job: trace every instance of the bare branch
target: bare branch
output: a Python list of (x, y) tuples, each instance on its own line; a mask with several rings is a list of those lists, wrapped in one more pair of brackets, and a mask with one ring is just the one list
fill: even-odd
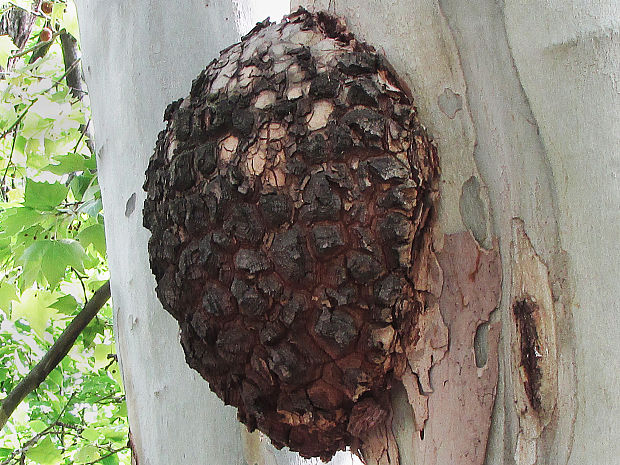
[[(23, 50), (29, 38), (37, 15), (41, 0), (35, 0), (32, 5), (33, 9), (32, 11), (23, 8), (13, 4), (12, 7), (5, 12), (0, 19), (0, 35), (9, 35), (20, 52)], [(11, 67), (9, 63), (9, 68)]]
[[(63, 31), (60, 36), (64, 62), (66, 71), (65, 75), (67, 85), (71, 90), (73, 96), (81, 101), (85, 94), (84, 81), (82, 77), (82, 70), (80, 62), (79, 50), (76, 39), (69, 32)], [(91, 155), (95, 155), (94, 139), (89, 123), (86, 126), (82, 125), (81, 129), (86, 137), (86, 144), (90, 151)]]

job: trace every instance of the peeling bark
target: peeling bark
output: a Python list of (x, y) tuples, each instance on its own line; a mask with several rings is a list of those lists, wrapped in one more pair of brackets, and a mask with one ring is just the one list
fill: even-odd
[[(424, 310), (419, 313), (413, 341), (405, 347), (408, 363), (402, 379), (413, 413), (414, 433), (411, 439), (417, 460), (426, 465), (454, 463), (469, 465), (482, 465), (484, 461), (498, 376), (498, 345), (500, 329), (499, 323), (489, 323), (492, 313), (499, 303), (501, 291), (501, 264), (497, 246), (488, 251), (481, 248), (468, 231), (445, 236), (433, 246), (432, 235), (425, 236), (419, 252), (422, 259), (415, 262), (415, 280)], [(365, 441), (363, 455), (368, 464), (393, 465), (401, 462), (390, 418), (387, 427), (374, 431), (371, 441)], [(488, 334), (484, 341), (476, 341), (479, 327), (488, 325)], [(475, 344), (486, 344), (485, 348), (477, 348), (486, 355), (477, 360)]]
[(400, 465), (400, 459), (398, 446), (392, 430), (392, 418), (390, 414), (390, 418), (383, 424), (369, 433), (363, 438), (362, 455), (365, 463), (375, 465)]
[[(438, 261), (443, 271), (443, 286), (439, 302), (441, 317), (448, 332), (449, 346), (442, 358), (431, 358), (429, 385), (431, 391), (424, 390), (424, 382), (415, 383), (412, 378), (406, 386), (416, 416), (422, 412), (423, 417), (415, 422), (417, 433), (412, 438), (418, 460), (427, 465), (454, 463), (473, 465), (482, 465), (484, 460), (498, 373), (498, 351), (499, 323), (491, 323), (489, 329), (486, 365), (477, 367), (474, 346), (474, 340), (478, 327), (490, 320), (490, 315), (499, 303), (501, 284), (501, 268), (499, 255), (496, 248), (488, 251), (481, 249), (468, 231), (445, 236), (443, 247), (437, 254)], [(434, 328), (440, 326), (439, 320), (432, 320)]]

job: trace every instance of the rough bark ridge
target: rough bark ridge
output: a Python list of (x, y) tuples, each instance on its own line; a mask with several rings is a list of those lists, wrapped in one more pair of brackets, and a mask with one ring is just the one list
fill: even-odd
[(390, 416), (387, 394), (394, 376), (401, 377), (407, 364), (406, 347), (417, 342), (416, 321), (426, 310), (425, 296), (417, 293), (412, 264), (425, 249), (420, 247), (436, 194), (437, 154), (417, 119), (415, 108), (385, 61), (370, 46), (356, 41), (340, 20), (321, 13), (315, 15), (300, 9), (277, 25), (263, 21), (239, 43), (223, 51), (194, 81), (189, 96), (170, 105), (165, 114), (167, 128), (161, 132), (147, 171), (144, 225), (153, 232), (149, 244), (151, 267), (157, 281), (157, 294), (165, 309), (179, 321), (186, 360), (225, 402), (237, 407), (240, 421), (267, 434), (278, 448), (285, 445), (307, 457), (328, 458), (350, 444), (354, 449)]

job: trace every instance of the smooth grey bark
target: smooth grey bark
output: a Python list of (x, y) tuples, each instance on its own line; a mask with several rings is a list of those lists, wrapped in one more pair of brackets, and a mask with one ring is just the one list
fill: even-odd
[(140, 465), (186, 463), (245, 464), (234, 410), (224, 406), (198, 374), (187, 368), (178, 339), (178, 324), (162, 309), (154, 291), (155, 283), (150, 271), (147, 254), (148, 232), (142, 226), (142, 213), (144, 172), (159, 131), (163, 128), (163, 112), (167, 104), (189, 92), (191, 81), (221, 49), (238, 40), (239, 32), (235, 25), (236, 11), (231, 1), (206, 3), (202, 1), (175, 2), (86, 0), (78, 2), (85, 75), (89, 89), (97, 147), (99, 176), (104, 204), (107, 240), (114, 245), (108, 252), (115, 312), (116, 343), (125, 385), (133, 448)]

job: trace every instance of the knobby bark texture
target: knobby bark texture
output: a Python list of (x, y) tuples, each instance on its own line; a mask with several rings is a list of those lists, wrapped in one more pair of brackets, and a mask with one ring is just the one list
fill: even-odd
[[(617, 244), (617, 189), (618, 101), (617, 85), (618, 35), (613, 2), (562, 1), (424, 0), (409, 1), (309, 0), (303, 6), (331, 11), (344, 17), (355, 36), (376, 45), (411, 88), (420, 117), (438, 146), (442, 175), (438, 224), (447, 236), (469, 229), (482, 249), (491, 249), (495, 235), (502, 259), (502, 293), (500, 306), (487, 323), (475, 304), (463, 302), (458, 314), (471, 320), (454, 326), (440, 308), (440, 318), (428, 318), (427, 332), (436, 340), (423, 359), (433, 361), (425, 391), (409, 402), (405, 388), (394, 387), (391, 426), (380, 426), (383, 436), (366, 441), (378, 463), (420, 464), (421, 457), (442, 457), (443, 462), (487, 464), (615, 464), (620, 445), (615, 439), (620, 413), (618, 325)], [(227, 2), (188, 1), (171, 16), (166, 2), (93, 0), (78, 2), (99, 147), (99, 165), (110, 250), (119, 352), (126, 384), (131, 426), (140, 463), (218, 463), (284, 465), (307, 463), (294, 453), (273, 450), (258, 434), (244, 436), (245, 457), (241, 454), (234, 416), (183, 363), (175, 322), (158, 306), (152, 278), (147, 275), (146, 233), (137, 214), (144, 195), (140, 187), (165, 104), (189, 92), (189, 83), (217, 52), (239, 39), (231, 33), (236, 14)], [(490, 395), (478, 381), (472, 397), (472, 375), (485, 380), (492, 371), (494, 330), (498, 322), (503, 327), (499, 345), (499, 384), (491, 418), (484, 418)], [(444, 267), (447, 249), (441, 233), (430, 244)], [(476, 421), (461, 413), (474, 398), (480, 408)], [(478, 441), (463, 449), (465, 437), (485, 438), (489, 432), (486, 448)], [(469, 379), (464, 385), (454, 381), (462, 366)], [(340, 454), (331, 462), (350, 464), (352, 459)], [(411, 378), (413, 387), (425, 362)], [(470, 369), (473, 353), (477, 369)], [(447, 402), (434, 402), (436, 394)], [(456, 272), (456, 279), (470, 279)]]
[(371, 47), (356, 40), (340, 20), (323, 13), (311, 14), (302, 9), (277, 24), (262, 22), (239, 43), (228, 48), (194, 81), (189, 97), (171, 104), (166, 111), (167, 129), (161, 133), (147, 172), (144, 224), (153, 232), (148, 246), (161, 304), (181, 323), (181, 339), (188, 363), (209, 381), (210, 387), (227, 403), (238, 408), (240, 421), (267, 434), (276, 447), (287, 446), (307, 457), (331, 458), (335, 452), (351, 445), (356, 451), (390, 416), (389, 390), (394, 379), (404, 375), (410, 348), (428, 343), (416, 327), (430, 306), (422, 291), (427, 276), (414, 277), (415, 263), (427, 261), (424, 237), (430, 229), (430, 215), (435, 201), (438, 159), (407, 95), (386, 62)]

